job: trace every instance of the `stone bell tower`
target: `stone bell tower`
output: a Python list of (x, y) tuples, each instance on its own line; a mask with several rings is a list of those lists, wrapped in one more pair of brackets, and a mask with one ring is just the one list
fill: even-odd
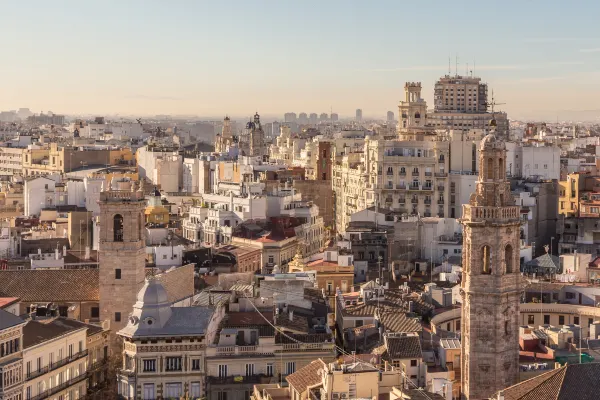
[(116, 181), (111, 188), (100, 193), (99, 205), (100, 209), (99, 267), (100, 315), (102, 321), (109, 320), (111, 333), (111, 349), (114, 355), (120, 353), (119, 342), (116, 338), (116, 332), (125, 326), (135, 303), (137, 294), (145, 281), (145, 236), (144, 211), (146, 204), (141, 185), (137, 191), (135, 182), (127, 181)]
[(463, 217), (460, 221), (464, 228), (463, 257), (463, 270), (461, 286), (461, 295), (463, 300), (461, 326), (461, 349), (462, 393), (464, 399), (472, 400), (487, 399), (500, 390), (517, 383), (519, 351), (519, 313), (520, 291), (522, 284), (519, 266), (520, 233), (519, 207), (514, 205), (509, 183), (506, 179), (506, 145), (493, 134), (488, 134), (480, 143), (479, 174), (475, 192), (471, 196), (469, 204), (463, 205)]

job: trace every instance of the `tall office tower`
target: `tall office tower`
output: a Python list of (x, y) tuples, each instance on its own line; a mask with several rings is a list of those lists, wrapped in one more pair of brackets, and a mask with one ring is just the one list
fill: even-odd
[(337, 113), (331, 113), (331, 121), (336, 122), (339, 120), (339, 117)]
[(463, 216), (460, 223), (464, 226), (463, 257), (463, 279), (460, 290), (462, 298), (461, 339), (461, 358), (462, 392), (465, 399), (472, 400), (488, 399), (496, 392), (517, 383), (519, 370), (519, 306), (522, 283), (519, 267), (520, 229), (520, 207), (515, 205), (506, 176), (505, 160), (507, 151), (504, 142), (489, 133), (480, 143), (479, 174), (475, 192), (471, 194), (469, 204), (463, 205)]
[(363, 116), (362, 113), (362, 109), (356, 109), (355, 118), (356, 121), (362, 121)]
[(299, 124), (307, 124), (308, 122), (308, 117), (306, 113), (303, 112), (299, 114), (298, 121)]
[(509, 128), (507, 114), (499, 111), (493, 115), (490, 111), (488, 99), (488, 85), (481, 82), (481, 78), (472, 76), (446, 75), (436, 82), (434, 90), (434, 112), (428, 114), (428, 123), (436, 128), (444, 128), (456, 130), (463, 130), (476, 129), (485, 130), (490, 119), (495, 119), (497, 124), (496, 135), (507, 138)]
[(309, 124), (314, 125), (316, 125), (318, 122), (318, 115), (315, 113), (311, 113), (309, 117)]
[(291, 122), (296, 122), (297, 120), (297, 118), (296, 113), (290, 112), (284, 114), (284, 120), (286, 123)]
[(321, 113), (319, 117), (319, 119), (321, 122), (325, 122), (328, 121), (329, 117), (327, 113)]
[(392, 111), (388, 111), (387, 114), (387, 121), (390, 122), (394, 121), (394, 113)]

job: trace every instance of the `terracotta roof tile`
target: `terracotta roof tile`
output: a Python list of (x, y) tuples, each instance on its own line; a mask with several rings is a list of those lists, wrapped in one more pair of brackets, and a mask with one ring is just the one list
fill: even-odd
[(322, 382), (322, 378), (318, 373), (319, 370), (325, 368), (325, 363), (320, 359), (318, 359), (313, 361), (309, 364), (295, 372), (287, 376), (286, 379), (290, 386), (292, 387), (301, 394), (305, 392), (310, 387), (316, 386)]
[(81, 301), (99, 301), (99, 269), (64, 269), (62, 270), (12, 270), (0, 271), (0, 287), (6, 297), (20, 297), (22, 302), (58, 302)]

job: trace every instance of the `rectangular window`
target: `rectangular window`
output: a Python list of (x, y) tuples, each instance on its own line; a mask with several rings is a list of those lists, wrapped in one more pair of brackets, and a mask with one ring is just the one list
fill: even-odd
[(287, 375), (291, 374), (295, 372), (296, 363), (294, 362), (287, 362), (286, 365), (286, 373)]
[(544, 325), (549, 325), (550, 323), (550, 315), (544, 315)]
[(68, 357), (70, 358), (72, 357), (74, 352), (74, 348), (73, 344), (70, 344), (68, 348)]
[(166, 357), (166, 371), (181, 371), (182, 368), (181, 357)]
[(269, 376), (273, 376), (274, 374), (274, 367), (273, 363), (267, 363), (266, 366), (266, 375)]
[(579, 325), (580, 321), (578, 316), (575, 316), (574, 319), (574, 323), (575, 325)]
[(115, 269), (115, 279), (121, 279), (121, 269)]
[(99, 318), (99, 307), (92, 307), (91, 310), (91, 318)]
[(192, 359), (192, 370), (197, 371), (201, 370), (201, 359)]
[(223, 364), (219, 364), (218, 367), (219, 378), (224, 378), (228, 376), (228, 366)]
[(219, 391), (218, 393), (217, 391), (217, 400), (227, 400), (227, 392), (223, 391)]
[(182, 385), (179, 381), (178, 383), (167, 383), (165, 392), (166, 398), (174, 398), (179, 399), (182, 395), (183, 394), (182, 389)]
[(416, 367), (417, 365), (417, 360), (411, 360), (411, 367)]
[(528, 323), (529, 325), (533, 325), (535, 322), (535, 316), (533, 315), (528, 315)]
[(121, 313), (119, 312), (115, 312), (115, 317), (114, 315), (115, 322), (120, 322), (121, 320)]
[(154, 384), (152, 383), (144, 383), (143, 388), (143, 399), (146, 400), (154, 400), (155, 398)]
[(190, 389), (190, 395), (192, 399), (195, 399), (200, 398), (201, 392), (201, 383), (199, 382), (191, 382)]
[(156, 360), (154, 359), (144, 359), (143, 362), (143, 372), (156, 372)]
[(565, 317), (563, 315), (559, 315), (559, 325), (564, 325), (565, 321)]
[(247, 377), (255, 375), (254, 374), (254, 364), (252, 363), (245, 365), (245, 369), (246, 375)]
[(83, 341), (79, 341), (78, 348), (78, 352), (82, 352), (83, 350)]

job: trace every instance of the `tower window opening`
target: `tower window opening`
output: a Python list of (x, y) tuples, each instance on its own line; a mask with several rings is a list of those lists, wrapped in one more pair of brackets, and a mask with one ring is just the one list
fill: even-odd
[(503, 160), (501, 157), (499, 160), (499, 178), (501, 179), (503, 178), (505, 173), (505, 169), (504, 165)]
[(513, 250), (511, 245), (510, 244), (505, 247), (505, 255), (506, 273), (510, 273), (514, 272), (513, 269)]
[(116, 214), (113, 219), (113, 221), (114, 241), (118, 242), (122, 242), (123, 240), (123, 218), (120, 214)]
[(482, 248), (482, 260), (483, 258), (482, 273), (485, 274), (491, 274), (491, 251), (490, 246), (487, 245)]
[(487, 179), (490, 180), (494, 179), (494, 175), (493, 160), (492, 158), (489, 158), (487, 164)]

